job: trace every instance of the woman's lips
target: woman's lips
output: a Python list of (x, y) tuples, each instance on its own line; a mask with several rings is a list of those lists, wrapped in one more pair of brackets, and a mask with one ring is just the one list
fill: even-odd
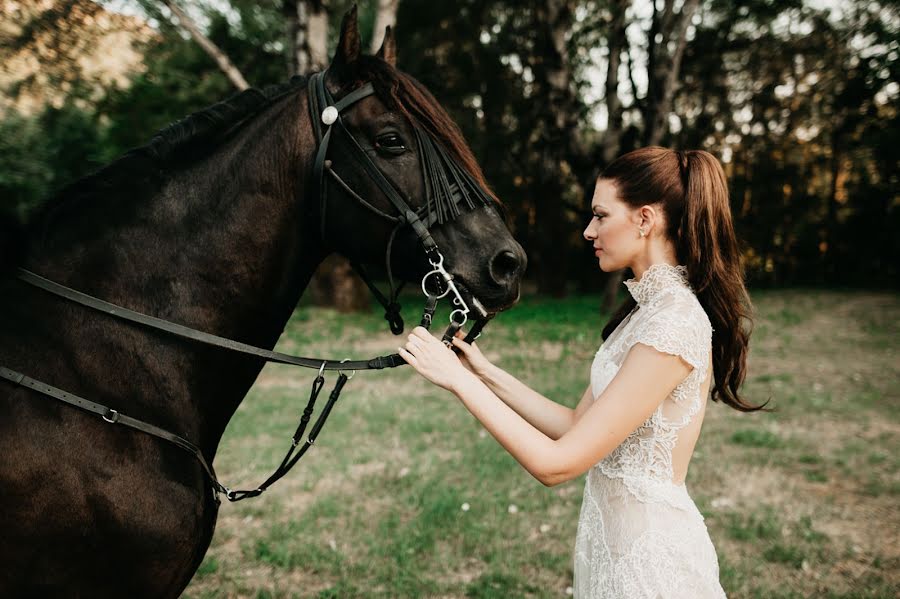
[(595, 249), (595, 252), (594, 252), (596, 256), (599, 256), (602, 251), (602, 249)]

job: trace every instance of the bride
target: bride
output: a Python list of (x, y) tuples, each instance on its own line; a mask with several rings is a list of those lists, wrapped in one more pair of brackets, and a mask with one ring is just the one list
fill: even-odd
[(635, 276), (624, 283), (630, 296), (602, 331), (603, 342), (591, 365), (590, 383), (574, 410), (547, 399), (488, 361), (476, 345), (453, 339), (460, 357), (423, 328), (416, 328), (400, 352), (404, 359), (427, 380), (454, 393), (503, 447), (534, 477), (549, 487), (587, 473), (574, 555), (574, 595), (580, 598), (718, 598), (726, 596), (718, 580), (718, 559), (703, 520), (684, 483), (687, 470), (701, 428), (708, 396), (741, 411), (760, 410), (737, 395), (746, 374), (750, 308), (729, 206), (726, 178), (719, 162), (710, 153), (649, 147), (627, 153), (610, 164), (598, 178), (591, 204), (591, 219), (583, 235), (592, 244), (601, 270), (609, 272), (629, 267)]

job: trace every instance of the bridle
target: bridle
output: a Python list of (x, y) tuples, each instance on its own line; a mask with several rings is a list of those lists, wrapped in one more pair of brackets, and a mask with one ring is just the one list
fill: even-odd
[[(404, 328), (396, 300), (399, 289), (395, 284), (391, 269), (391, 252), (396, 232), (409, 225), (417, 236), (432, 268), (422, 280), (422, 290), (427, 299), (421, 325), (429, 327), (435, 310), (430, 298), (441, 299), (451, 293), (454, 308), (450, 316), (450, 325), (442, 338), (446, 344), (467, 321), (473, 308), (477, 313), (476, 321), (468, 340), (475, 339), (491, 316), (475, 297), (469, 294), (470, 303), (466, 302), (457, 283), (444, 267), (444, 259), (428, 228), (459, 216), (462, 203), (470, 210), (480, 206), (496, 205), (478, 183), (448, 155), (444, 148), (419, 127), (413, 124), (425, 187), (425, 204), (417, 210), (413, 210), (344, 125), (341, 115), (343, 111), (363, 99), (376, 93), (370, 82), (350, 92), (339, 101), (335, 101), (326, 86), (326, 71), (311, 75), (308, 85), (309, 113), (318, 145), (313, 168), (313, 180), (319, 196), (321, 238), (326, 239), (328, 175), (351, 197), (370, 211), (394, 225), (386, 246), (385, 266), (391, 290), (387, 298), (376, 288), (362, 265), (353, 262), (354, 267), (386, 310), (385, 315), (394, 334), (400, 334)], [(326, 159), (330, 141), (335, 134), (345, 138), (350, 150), (350, 157), (358, 163), (395, 209), (396, 213), (392, 215), (381, 210), (355, 192), (332, 167), (332, 161)], [(427, 288), (429, 282), (434, 286), (433, 292)]]
[[(351, 196), (368, 209), (395, 224), (386, 248), (386, 264), (391, 290), (387, 298), (375, 287), (361, 265), (353, 264), (384, 308), (393, 333), (398, 334), (404, 329), (396, 299), (399, 289), (395, 286), (390, 266), (392, 241), (401, 228), (409, 225), (417, 235), (432, 268), (422, 279), (421, 288), (426, 297), (421, 326), (429, 329), (439, 300), (451, 295), (453, 310), (450, 315), (450, 323), (441, 340), (447, 345), (468, 320), (473, 308), (477, 311), (474, 324), (465, 337), (466, 342), (474, 341), (492, 316), (471, 293), (467, 302), (458, 284), (444, 266), (444, 259), (428, 228), (457, 216), (462, 202), (471, 210), (479, 204), (492, 206), (492, 201), (474, 179), (451, 158), (441, 146), (416, 127), (415, 132), (426, 191), (426, 204), (417, 211), (412, 209), (343, 125), (341, 113), (357, 102), (375, 93), (372, 83), (366, 83), (335, 102), (325, 85), (325, 75), (324, 71), (310, 76), (308, 92), (311, 119), (318, 145), (313, 168), (313, 178), (320, 201), (320, 228), (324, 239), (327, 211), (326, 172)], [(108, 424), (120, 424), (170, 442), (194, 456), (208, 477), (216, 503), (222, 493), (232, 502), (259, 495), (291, 470), (313, 444), (345, 385), (358, 370), (393, 368), (407, 363), (396, 353), (364, 360), (336, 360), (300, 357), (256, 347), (134, 311), (59, 284), (20, 267), (15, 276), (27, 284), (104, 314), (208, 345), (259, 358), (265, 361), (318, 369), (308, 401), (284, 459), (269, 478), (252, 490), (233, 490), (219, 482), (212, 467), (195, 444), (178, 435), (0, 365), (0, 378), (99, 416)], [(353, 155), (397, 211), (397, 215), (387, 214), (357, 194), (332, 168), (326, 157), (333, 132), (347, 137)], [(340, 373), (328, 400), (304, 443), (302, 438), (325, 380), (325, 370)]]

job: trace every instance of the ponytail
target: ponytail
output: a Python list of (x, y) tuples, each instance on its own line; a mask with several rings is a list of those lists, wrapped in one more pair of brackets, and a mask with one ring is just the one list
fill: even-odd
[(709, 153), (701, 150), (684, 151), (686, 193), (682, 216), (677, 237), (676, 249), (679, 263), (687, 265), (690, 282), (713, 327), (712, 343), (714, 382), (711, 397), (741, 411), (754, 411), (765, 407), (747, 404), (738, 394), (738, 390), (745, 380), (749, 338), (752, 331), (752, 304), (744, 283), (744, 270), (732, 220), (726, 176), (718, 160)]

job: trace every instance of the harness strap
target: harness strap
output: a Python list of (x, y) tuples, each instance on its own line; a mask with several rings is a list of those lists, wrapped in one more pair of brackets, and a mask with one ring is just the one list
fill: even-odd
[(310, 419), (314, 405), (324, 383), (324, 379), (321, 374), (314, 381), (308, 403), (304, 411), (297, 429), (292, 439), (291, 445), (280, 464), (270, 476), (255, 489), (243, 490), (228, 490), (226, 496), (230, 501), (234, 502), (260, 495), (289, 472), (314, 444), (317, 437), (325, 423), (344, 386), (350, 377), (341, 372), (330, 395), (327, 403), (317, 419), (306, 441), (294, 455), (304, 431)]
[(324, 370), (362, 370), (392, 368), (406, 364), (399, 353), (376, 357), (369, 360), (343, 361), (300, 357), (264, 349), (208, 333), (131, 310), (99, 299), (49, 280), (25, 269), (19, 268), (16, 277), (34, 286), (84, 306), (121, 319), (168, 332), (181, 337), (209, 345), (261, 358), (269, 362), (289, 364), (311, 368), (323, 367)]
[[(310, 98), (310, 114), (317, 138), (320, 142), (314, 163), (313, 178), (319, 188), (320, 204), (320, 226), (322, 238), (325, 239), (326, 210), (324, 172), (328, 146), (331, 139), (331, 131), (336, 128), (341, 131), (361, 158), (358, 162), (370, 178), (379, 188), (397, 210), (404, 222), (410, 224), (428, 252), (437, 250), (437, 246), (426, 226), (404, 200), (390, 182), (367, 156), (357, 140), (345, 130), (341, 116), (341, 111), (356, 102), (375, 93), (372, 84), (368, 83), (352, 91), (336, 103), (325, 85), (325, 71), (311, 75), (309, 84)], [(327, 107), (334, 107), (337, 113), (333, 122), (328, 124), (322, 123), (322, 112)], [(323, 124), (327, 128), (322, 132)]]
[(104, 421), (110, 424), (120, 424), (167, 441), (181, 448), (194, 456), (200, 464), (211, 482), (215, 493), (227, 493), (228, 489), (218, 481), (211, 466), (207, 461), (198, 447), (184, 438), (156, 426), (128, 416), (108, 407), (62, 390), (7, 368), (0, 366), (0, 377), (13, 383), (40, 393), (86, 411), (101, 416)]
[(391, 282), (390, 296), (385, 296), (376, 286), (365, 267), (361, 263), (351, 262), (351, 266), (357, 273), (375, 297), (385, 310), (384, 317), (388, 321), (392, 334), (397, 335), (402, 333), (404, 329), (404, 323), (401, 312), (402, 306), (397, 301), (397, 297), (402, 286), (394, 287), (392, 279)]

